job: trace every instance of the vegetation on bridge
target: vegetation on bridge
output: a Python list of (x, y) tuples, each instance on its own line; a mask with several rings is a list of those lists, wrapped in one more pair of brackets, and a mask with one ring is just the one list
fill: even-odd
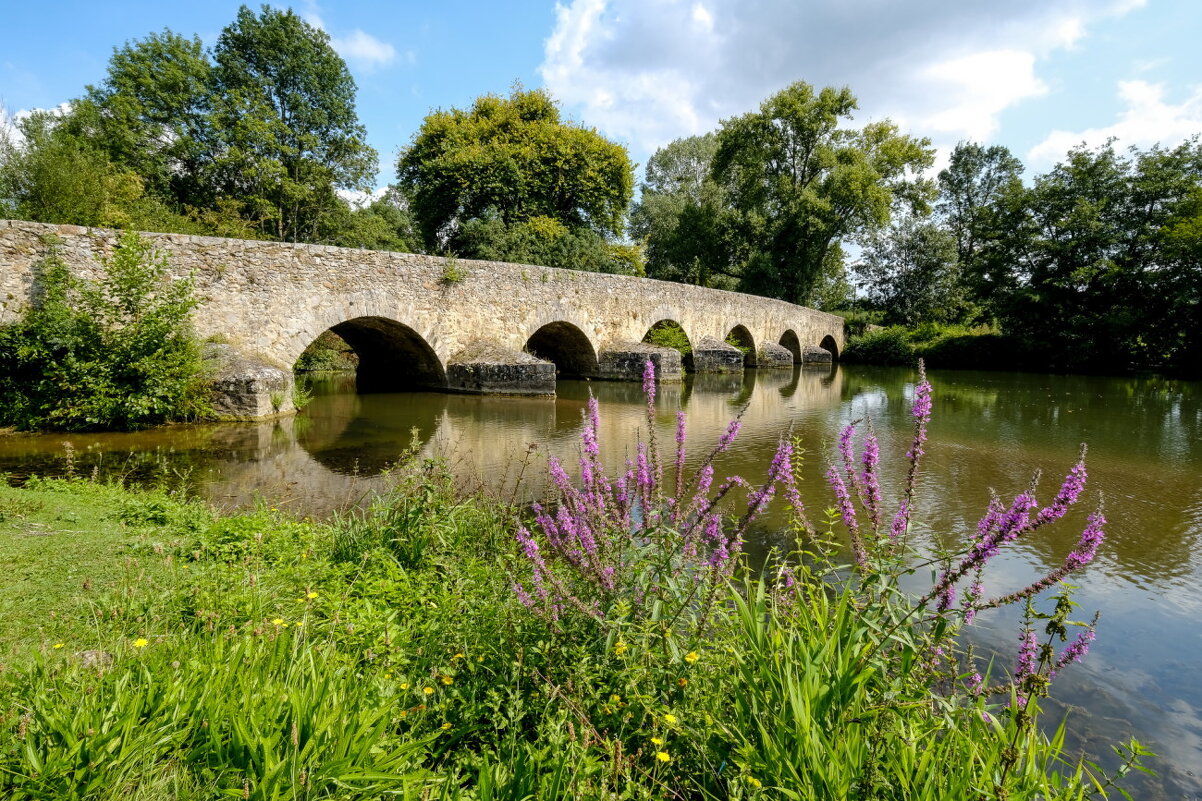
[(89, 430), (132, 430), (175, 420), (197, 419), (208, 414), (208, 385), (199, 346), (189, 320), (196, 303), (189, 280), (169, 280), (166, 257), (136, 233), (125, 233), (103, 265), (103, 275), (96, 283), (71, 274), (51, 242), (48, 255), (36, 266), (39, 302), (27, 309), (20, 322), (0, 328), (0, 425), (29, 429)]

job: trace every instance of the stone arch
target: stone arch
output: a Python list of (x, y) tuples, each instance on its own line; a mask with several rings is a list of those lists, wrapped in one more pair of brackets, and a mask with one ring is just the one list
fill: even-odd
[(384, 392), (441, 388), (446, 386), (446, 377), (443, 365), (430, 344), (413, 328), (390, 318), (372, 315), (352, 318), (333, 325), (328, 329), (343, 339), (357, 355), (356, 385), (359, 392)]
[[(650, 326), (642, 337), (641, 342), (676, 348), (681, 354), (681, 364), (688, 371), (693, 371), (692, 350), (692, 341), (684, 327), (678, 320), (668, 317), (658, 320)], [(656, 332), (667, 332), (660, 336), (656, 336)]]
[(831, 354), (832, 361), (837, 361), (839, 357), (839, 348), (835, 339), (832, 335), (828, 334), (823, 338), (819, 344), (820, 347), (830, 352)]
[(744, 367), (757, 367), (757, 359), (756, 344), (748, 328), (741, 324), (736, 324), (726, 335), (724, 339), (729, 343), (737, 343), (737, 347), (744, 351)]
[(781, 336), (777, 343), (792, 353), (795, 367), (801, 365), (803, 360), (801, 344), (800, 339), (793, 329), (787, 329)]
[(598, 359), (596, 350), (586, 334), (577, 325), (561, 320), (547, 323), (539, 327), (526, 341), (525, 349), (534, 356), (555, 363), (558, 375), (566, 378), (591, 377), (598, 374)]

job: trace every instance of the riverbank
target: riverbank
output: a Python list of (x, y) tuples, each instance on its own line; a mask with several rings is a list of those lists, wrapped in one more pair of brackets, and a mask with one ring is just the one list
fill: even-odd
[(169, 494), (76, 480), (33, 480), (23, 489), (0, 486), (0, 546), (10, 577), (0, 590), (3, 720), (0, 736), (0, 787), (9, 798), (198, 799), (233, 793), (248, 798), (610, 798), (951, 798), (980, 794), (1000, 775), (1010, 798), (1077, 797), (1085, 791), (1072, 758), (1034, 732), (1035, 700), (1025, 711), (957, 689), (966, 677), (932, 655), (926, 627), (905, 623), (897, 597), (830, 584), (837, 573), (799, 570), (765, 584), (717, 581), (708, 607), (695, 594), (695, 580), (652, 582), (655, 598), (621, 598), (602, 621), (585, 610), (526, 606), (514, 583), (530, 588), (529, 547), (515, 547), (516, 510), (484, 499), (456, 497), (446, 474), (431, 465), (409, 464), (391, 493), (365, 511), (323, 523), (295, 519), (269, 506), (228, 516)]

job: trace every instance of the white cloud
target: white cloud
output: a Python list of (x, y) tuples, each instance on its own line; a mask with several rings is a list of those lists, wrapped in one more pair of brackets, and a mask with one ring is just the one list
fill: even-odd
[(331, 38), (331, 44), (343, 57), (365, 69), (369, 70), (392, 63), (398, 55), (394, 46), (378, 39), (360, 29), (355, 29), (345, 36)]
[(941, 93), (943, 107), (916, 121), (919, 126), (932, 134), (949, 134), (977, 141), (988, 139), (997, 128), (998, 116), (1002, 111), (1027, 98), (1040, 96), (1047, 93), (1047, 85), (1035, 75), (1035, 54), (1019, 50), (997, 50), (977, 53), (932, 64), (916, 76)]
[(1126, 106), (1112, 125), (1075, 131), (1055, 130), (1027, 153), (1027, 160), (1037, 166), (1046, 166), (1061, 160), (1071, 148), (1083, 143), (1091, 147), (1103, 145), (1108, 139), (1116, 138), (1121, 146), (1148, 146), (1155, 143), (1173, 145), (1202, 132), (1202, 86), (1195, 86), (1191, 94), (1180, 103), (1175, 105), (1165, 101), (1166, 88), (1164, 84), (1137, 80), (1119, 81), (1117, 94)]
[(968, 3), (951, 0), (912, 0), (906, 3), (883, 3), (873, 0), (761, 0), (568, 0), (556, 6), (556, 25), (547, 41), (540, 71), (547, 88), (588, 123), (630, 144), (638, 158), (675, 138), (714, 129), (721, 119), (749, 111), (768, 95), (800, 79), (817, 86), (849, 86), (861, 101), (861, 120), (891, 117), (911, 133), (931, 136), (938, 145), (948, 146), (964, 138), (984, 138), (996, 130), (1001, 113), (1050, 90), (1039, 74), (1040, 61), (1053, 53), (1080, 45), (1097, 19), (1125, 13), (1145, 0), (1010, 0), (1006, 3)]
[[(330, 44), (345, 59), (365, 71), (371, 71), (381, 66), (386, 66), (397, 59), (397, 49), (391, 44), (383, 41), (360, 29), (356, 28), (343, 36), (331, 36)], [(318, 5), (314, 0), (307, 0), (301, 15), (304, 20), (317, 29), (329, 32), (324, 19), (321, 15)], [(407, 63), (414, 64), (417, 56), (411, 51), (406, 51), (405, 58)]]

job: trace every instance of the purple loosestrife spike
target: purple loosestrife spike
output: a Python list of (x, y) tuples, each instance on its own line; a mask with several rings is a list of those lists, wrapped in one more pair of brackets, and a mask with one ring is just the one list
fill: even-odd
[(794, 468), (794, 450), (792, 441), (784, 439), (778, 449), (777, 457), (780, 461), (779, 474), (780, 480), (784, 487), (785, 497), (802, 529), (806, 531), (812, 531), (811, 527), (806, 514), (804, 503), (800, 495)]
[(963, 606), (965, 623), (971, 623), (975, 617), (976, 611), (976, 606), (979, 602), (983, 593), (983, 587), (978, 574), (978, 578), (969, 587), (965, 593)]
[(729, 448), (739, 433), (742, 424), (740, 420), (736, 419), (729, 423), (727, 429), (719, 439), (717, 453), (723, 452)]
[(1098, 618), (1096, 614), (1093, 622), (1079, 634), (1077, 638), (1064, 649), (1057, 660), (1050, 675), (1053, 676), (1065, 667), (1074, 662), (1079, 662), (1087, 655), (1090, 645), (1095, 640), (1095, 630)]
[(855, 496), (860, 499), (861, 503), (865, 503), (865, 498), (864, 488), (854, 467), (853, 444), (854, 435), (858, 420), (845, 427), (839, 436), (839, 450), (847, 479)]
[(955, 601), (956, 593), (956, 585), (946, 581), (949, 575), (946, 570), (940, 578), (939, 583), (943, 586), (943, 590), (938, 594), (937, 611), (941, 613), (949, 610)]
[(863, 472), (861, 474), (861, 479), (864, 489), (864, 502), (869, 514), (874, 532), (879, 532), (881, 521), (882, 498), (878, 475), (878, 469), (880, 457), (879, 450), (879, 444), (870, 424), (862, 455)]
[(983, 678), (979, 672), (975, 672), (970, 676), (968, 689), (969, 693), (975, 697), (981, 694), (983, 687)]
[(1078, 500), (1086, 485), (1087, 475), (1085, 464), (1085, 455), (1086, 447), (1082, 445), (1080, 459), (1066, 477), (1060, 490), (1050, 506), (1041, 510), (1036, 517), (1036, 526), (1052, 522), (1062, 517), (1073, 504)]
[(643, 390), (646, 397), (649, 410), (653, 410), (655, 405), (656, 393), (656, 382), (655, 367), (652, 361), (649, 359), (645, 362), (643, 378)]
[(862, 568), (867, 564), (867, 554), (862, 541), (854, 507), (839, 470), (832, 464), (828, 470), (826, 476), (830, 485), (834, 491), (843, 522), (849, 531), (854, 558), (857, 565)]
[[(686, 416), (684, 411), (678, 411), (676, 416), (677, 420), (676, 433), (676, 449), (675, 476), (673, 498), (679, 501), (683, 494), (683, 481), (685, 461), (686, 427)], [(672, 520), (676, 523), (676, 517), (674, 513)]]
[(1020, 682), (1026, 677), (1034, 674), (1036, 670), (1036, 655), (1038, 643), (1036, 633), (1028, 629), (1023, 632), (1020, 637), (1020, 646), (1017, 665), (1014, 677), (1016, 682)]
[(903, 499), (900, 503), (899, 508), (892, 522), (889, 534), (890, 539), (896, 541), (904, 537), (908, 527), (909, 521), (909, 503), (908, 499)]
[(1104, 538), (1104, 532), (1103, 527), (1107, 521), (1100, 510), (1088, 516), (1087, 524), (1080, 537), (1077, 546), (1066, 559), (1065, 566), (1069, 571), (1074, 571), (1090, 563), (1093, 559)]
[(891, 535), (894, 539), (905, 534), (908, 529), (917, 476), (921, 458), (925, 452), (923, 448), (927, 438), (927, 425), (931, 417), (932, 405), (932, 386), (926, 378), (924, 361), (920, 358), (918, 363), (919, 383), (915, 386), (912, 413), (915, 420), (915, 429), (913, 441), (906, 455), (909, 465), (903, 500), (894, 519)]

